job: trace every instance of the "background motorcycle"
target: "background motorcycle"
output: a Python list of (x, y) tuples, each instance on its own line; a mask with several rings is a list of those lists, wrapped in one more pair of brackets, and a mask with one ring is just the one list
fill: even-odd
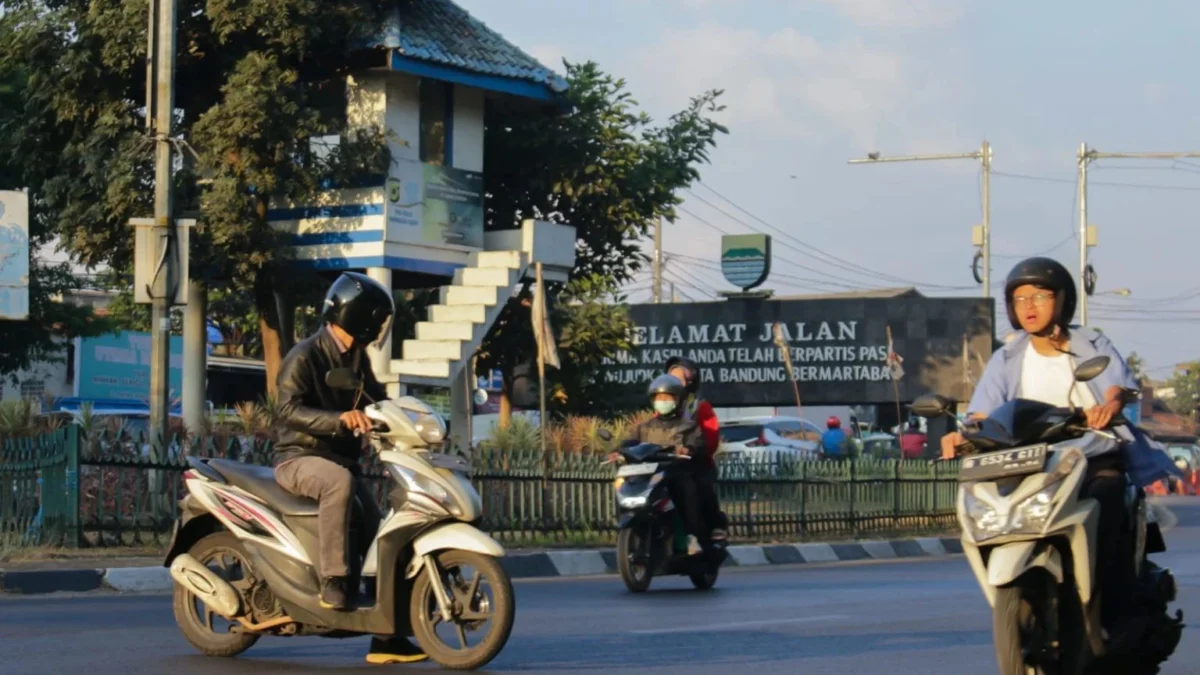
[[(964, 552), (993, 610), (993, 634), (1001, 675), (1105, 673), (1128, 675), (1152, 674), (1173, 652), (1182, 632), (1182, 612), (1170, 618), (1167, 607), (1175, 598), (1175, 582), (1170, 572), (1149, 561), (1146, 555), (1167, 550), (1158, 525), (1148, 518), (1144, 491), (1133, 483), (1128, 486), (1126, 503), (1127, 549), (1137, 580), (1133, 593), (1138, 614), (1114, 640), (1106, 640), (1100, 621), (1101, 596), (1096, 581), (1099, 502), (1080, 495), (1089, 457), (1119, 451), (1119, 437), (1110, 431), (1088, 429), (1082, 410), (1056, 408), (1040, 402), (1017, 399), (1006, 404), (977, 425), (963, 429), (968, 444), (985, 453), (966, 456), (959, 477), (958, 509)], [(915, 413), (928, 418), (950, 414), (952, 402), (937, 396), (925, 396), (913, 403)], [(1108, 357), (1098, 357), (1077, 366), (1075, 383), (1091, 381), (1108, 367)], [(1110, 426), (1127, 425), (1125, 420), (1117, 417)]]
[[(432, 660), (449, 669), (475, 669), (491, 661), (507, 643), (516, 610), (511, 582), (497, 560), (505, 551), (494, 539), (471, 525), (481, 514), (481, 500), (468, 478), (469, 466), (462, 458), (429, 451), (432, 446), (441, 446), (446, 430), (444, 419), (418, 399), (407, 397), (372, 404), (364, 411), (374, 424), (370, 443), (396, 484), (391, 496), (391, 507), (363, 556), (352, 556), (352, 579), (367, 578), (368, 597), (350, 612), (319, 607), (317, 502), (288, 493), (276, 483), (272, 469), (227, 460), (190, 458), (184, 477), (189, 494), (181, 502), (182, 514), (165, 561), (176, 584), (174, 602), (176, 620), (186, 638), (202, 653), (212, 656), (234, 656), (248, 649), (263, 635), (315, 635), (337, 638), (365, 635), (413, 635)], [(334, 388), (359, 389), (361, 385), (349, 369), (330, 371), (325, 380)], [(217, 615), (232, 622), (222, 629), (214, 624)], [(352, 531), (350, 541), (366, 540)], [(483, 633), (473, 644), (470, 636)]]
[(619, 516), (617, 551), (617, 565), (623, 581), (631, 592), (640, 593), (648, 589), (654, 576), (669, 575), (687, 575), (697, 589), (706, 590), (714, 586), (718, 577), (719, 569), (727, 554), (725, 541), (715, 542), (703, 553), (692, 556), (687, 553), (687, 532), (681, 516), (669, 496), (668, 487), (675, 474), (691, 458), (677, 455), (657, 444), (626, 444), (619, 451), (623, 462), (618, 471), (614, 486)]

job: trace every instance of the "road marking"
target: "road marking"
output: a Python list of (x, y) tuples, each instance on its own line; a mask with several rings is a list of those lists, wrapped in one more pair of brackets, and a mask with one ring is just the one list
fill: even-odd
[(648, 629), (631, 631), (632, 634), (645, 635), (652, 635), (718, 631), (749, 627), (756, 627), (774, 625), (779, 625), (848, 619), (847, 615), (822, 615), (787, 619), (775, 619), (743, 622), (739, 622), (658, 629)]

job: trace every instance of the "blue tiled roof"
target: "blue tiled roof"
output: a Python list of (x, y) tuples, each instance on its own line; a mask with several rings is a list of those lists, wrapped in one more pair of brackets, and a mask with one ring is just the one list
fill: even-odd
[(479, 74), (527, 81), (544, 85), (555, 92), (566, 91), (566, 80), (533, 58), (473, 17), (451, 0), (397, 0), (382, 30), (374, 40), (369, 40), (365, 47), (395, 49), (404, 57), (457, 68)]

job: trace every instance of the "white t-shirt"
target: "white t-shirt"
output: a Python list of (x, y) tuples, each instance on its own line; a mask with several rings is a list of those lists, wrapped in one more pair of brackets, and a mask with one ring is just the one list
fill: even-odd
[(1086, 382), (1075, 385), (1069, 404), (1067, 396), (1073, 382), (1075, 362), (1070, 355), (1060, 354), (1049, 357), (1040, 355), (1031, 343), (1026, 350), (1022, 363), (1021, 380), (1018, 394), (1018, 398), (1040, 401), (1058, 407), (1076, 406), (1088, 409), (1098, 404)]

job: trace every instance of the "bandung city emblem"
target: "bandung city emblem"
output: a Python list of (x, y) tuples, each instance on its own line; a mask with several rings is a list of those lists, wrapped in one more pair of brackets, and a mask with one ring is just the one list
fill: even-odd
[(768, 279), (770, 271), (771, 249), (771, 236), (766, 234), (744, 234), (722, 236), (721, 270), (726, 280), (745, 291), (758, 287)]

